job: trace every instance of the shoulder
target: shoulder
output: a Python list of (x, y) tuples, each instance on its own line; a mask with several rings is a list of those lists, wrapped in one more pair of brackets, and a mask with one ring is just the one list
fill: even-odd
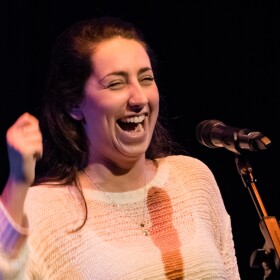
[(164, 176), (168, 177), (168, 181), (174, 184), (178, 184), (186, 186), (193, 189), (206, 189), (208, 193), (208, 191), (213, 190), (217, 191), (218, 189), (217, 183), (213, 173), (210, 169), (204, 162), (197, 158), (191, 156), (183, 155), (174, 155), (163, 158), (157, 160), (158, 164), (158, 170), (165, 171), (160, 174), (168, 174)]
[(186, 171), (190, 172), (194, 171), (197, 173), (201, 172), (204, 173), (212, 174), (212, 172), (209, 168), (204, 162), (199, 159), (192, 156), (182, 155), (171, 155), (173, 156), (168, 156), (164, 158), (157, 159), (157, 161), (159, 166), (164, 165), (169, 165), (170, 168), (175, 169), (179, 171)]
[[(159, 169), (165, 169), (166, 177), (166, 187), (169, 192), (183, 200), (185, 205), (188, 204), (197, 204), (198, 199), (200, 201), (199, 205), (206, 205), (204, 209), (218, 209), (218, 211), (224, 211), (224, 205), (220, 190), (214, 175), (210, 168), (205, 163), (199, 159), (191, 156), (180, 155), (166, 157), (159, 160)], [(163, 168), (160, 166), (166, 166)]]
[(42, 221), (50, 220), (50, 218), (56, 220), (59, 224), (59, 220), (68, 213), (74, 212), (75, 207), (79, 206), (78, 192), (76, 191), (74, 186), (48, 185), (38, 185), (30, 188), (27, 195), (25, 203), (25, 211), (28, 217), (31, 224), (39, 224), (44, 222)]

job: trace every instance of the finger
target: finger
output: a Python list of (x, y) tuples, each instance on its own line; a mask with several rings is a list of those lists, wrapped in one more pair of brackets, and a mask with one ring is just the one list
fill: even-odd
[(43, 154), (43, 140), (41, 132), (38, 130), (34, 130), (36, 131), (32, 131), (26, 132), (26, 134), (24, 137), (24, 141), (23, 141), (17, 145), (19, 145), (19, 148), (24, 154), (29, 155), (33, 155), (33, 157), (37, 160), (41, 158)]

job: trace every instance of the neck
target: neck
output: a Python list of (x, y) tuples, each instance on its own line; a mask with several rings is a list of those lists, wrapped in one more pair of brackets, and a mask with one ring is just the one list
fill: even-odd
[[(109, 192), (122, 192), (135, 190), (140, 188), (146, 185), (146, 177), (148, 166), (144, 160), (142, 164), (138, 163), (129, 169), (118, 168), (110, 169), (106, 166), (102, 164), (96, 163), (91, 163), (85, 168), (85, 172), (90, 179), (97, 185), (101, 187), (102, 191)], [(97, 186), (91, 186), (96, 187)]]

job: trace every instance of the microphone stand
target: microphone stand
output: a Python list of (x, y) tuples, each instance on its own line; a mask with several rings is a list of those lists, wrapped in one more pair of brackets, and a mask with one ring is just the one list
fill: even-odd
[[(263, 278), (266, 279), (273, 279), (275, 278), (270, 278), (273, 271), (278, 275), (280, 271), (280, 230), (279, 223), (274, 216), (269, 216), (266, 210), (256, 186), (256, 181), (253, 175), (251, 166), (247, 159), (242, 154), (236, 154), (235, 162), (239, 173), (242, 179), (243, 184), (247, 188), (255, 206), (258, 213), (260, 219), (259, 226), (262, 234), (265, 240), (264, 245), (262, 249), (258, 249), (252, 252), (250, 259), (250, 266), (253, 268), (259, 268), (264, 263), (266, 263), (270, 269), (269, 278)], [(279, 277), (274, 279), (280, 279)]]

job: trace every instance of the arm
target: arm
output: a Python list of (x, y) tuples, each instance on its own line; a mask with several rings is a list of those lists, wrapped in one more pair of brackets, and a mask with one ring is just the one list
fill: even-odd
[(206, 203), (208, 208), (208, 210), (213, 228), (214, 236), (217, 248), (219, 249), (221, 258), (222, 258), (226, 272), (226, 279), (231, 280), (240, 280), (239, 269), (236, 254), (234, 241), (232, 229), (231, 218), (226, 209), (221, 192), (213, 173), (204, 163), (204, 168), (201, 174), (206, 182), (207, 188), (207, 194), (208, 194)]
[(27, 235), (27, 220), (24, 215), (24, 202), (29, 188), (33, 183), (35, 176), (35, 170), (36, 160), (42, 156), (42, 136), (39, 127), (39, 123), (37, 119), (28, 113), (24, 113), (17, 120), (8, 130), (6, 136), (9, 161), (10, 167), (10, 171), (8, 179), (0, 198), (0, 277), (4, 275), (13, 275), (17, 270), (20, 271), (20, 267), (24, 264), (23, 256), (26, 256), (26, 248), (25, 243)]
[(220, 252), (223, 259), (224, 263), (227, 273), (227, 279), (234, 279), (239, 280), (240, 278), (239, 269), (236, 254), (234, 241), (232, 229), (231, 218), (226, 209), (224, 203), (220, 190), (212, 174), (210, 178), (212, 177), (212, 183), (214, 192), (211, 199), (212, 200), (213, 218), (213, 223), (216, 230), (216, 234), (219, 248), (220, 248)]
[(28, 113), (23, 113), (18, 119), (8, 130), (6, 135), (10, 168), (9, 176), (5, 187), (2, 193), (1, 200), (6, 209), (16, 223), (22, 226), (23, 222), (23, 208), (24, 202), (28, 189), (34, 181), (36, 160), (42, 156), (42, 136), (39, 127), (39, 123), (36, 118)]

